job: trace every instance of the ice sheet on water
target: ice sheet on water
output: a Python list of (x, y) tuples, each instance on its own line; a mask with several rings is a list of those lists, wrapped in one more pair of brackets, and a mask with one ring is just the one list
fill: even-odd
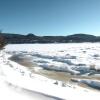
[[(19, 44), (14, 45), (10, 45), (6, 46), (6, 50), (5, 51), (14, 53), (18, 54), (20, 58), (24, 58), (23, 57), (27, 58), (36, 63), (40, 66), (46, 69), (53, 70), (66, 71), (70, 71), (74, 73), (75, 74), (86, 74), (90, 72), (90, 75), (99, 73), (100, 72), (96, 71), (100, 69), (99, 63), (100, 61), (99, 57), (100, 53), (100, 47), (99, 43), (81, 43), (77, 44), (77, 43), (72, 44), (68, 43), (68, 44), (24, 44), (18, 45)], [(91, 69), (91, 65), (93, 67), (94, 65), (94, 70), (92, 67)], [(26, 46), (26, 45), (27, 45), (27, 49)]]

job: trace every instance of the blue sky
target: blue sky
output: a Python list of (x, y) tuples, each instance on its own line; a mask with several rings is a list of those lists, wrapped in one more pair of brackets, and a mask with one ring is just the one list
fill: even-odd
[(100, 0), (0, 0), (0, 28), (3, 32), (16, 33), (24, 34), (33, 33), (37, 35), (67, 35), (77, 33), (84, 33), (88, 34), (99, 35), (100, 33)]

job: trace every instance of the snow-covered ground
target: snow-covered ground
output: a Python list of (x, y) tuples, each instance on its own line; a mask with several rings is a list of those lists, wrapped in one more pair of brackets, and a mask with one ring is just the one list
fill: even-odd
[[(99, 100), (100, 96), (100, 92), (98, 91), (93, 90), (85, 88), (86, 87), (81, 87), (77, 85), (66, 82), (66, 80), (63, 82), (56, 79), (56, 80), (45, 77), (38, 74), (32, 73), (28, 68), (10, 60), (8, 60), (9, 55), (12, 56), (19, 57), (19, 59), (28, 58), (29, 61), (30, 59), (30, 62), (35, 63), (37, 66), (35, 68), (36, 71), (41, 70), (47, 70), (52, 71), (52, 70), (56, 72), (60, 71), (71, 74), (73, 76), (80, 76), (80, 78), (74, 79), (73, 80), (78, 82), (80, 83), (84, 83), (88, 85), (92, 85), (99, 89), (100, 85), (99, 78), (100, 71), (99, 73), (100, 65), (99, 66), (100, 58), (100, 44), (98, 43), (78, 43), (69, 44), (71, 43), (68, 44), (20, 44), (8, 45), (6, 46), (4, 51), (2, 53), (1, 51), (0, 64), (1, 73), (0, 78), (1, 82), (0, 83), (0, 87), (2, 87), (0, 91), (3, 94), (2, 97), (0, 97), (5, 99), (1, 99), (3, 100), (7, 100), (8, 97), (10, 100), (13, 100), (14, 96), (16, 99), (20, 98), (19, 100), (23, 99), (26, 100), (56, 100), (60, 99), (69, 100), (81, 100), (88, 99), (95, 100), (93, 99)], [(16, 92), (9, 87), (9, 90), (7, 85), (5, 85), (5, 81), (6, 82), (12, 85), (17, 88), (15, 88), (21, 90)], [(31, 91), (31, 96), (32, 98), (29, 97), (30, 93), (22, 92), (27, 90)], [(81, 79), (81, 76), (88, 77), (90, 77), (87, 79)], [(9, 97), (7, 93), (15, 95), (11, 97)], [(34, 91), (38, 92), (36, 95)], [(3, 95), (7, 96), (4, 97)], [(90, 78), (91, 75), (91, 80)]]

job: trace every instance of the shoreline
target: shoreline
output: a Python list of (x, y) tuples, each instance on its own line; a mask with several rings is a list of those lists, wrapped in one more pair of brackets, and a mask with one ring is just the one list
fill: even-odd
[[(26, 67), (30, 69), (31, 72), (44, 76), (48, 78), (61, 81), (66, 82), (68, 82), (72, 84), (76, 84), (76, 81), (75, 83), (72, 81), (70, 80), (75, 78), (76, 79), (91, 79), (89, 80), (94, 79), (95, 79), (95, 77), (91, 78), (93, 77), (88, 77), (71, 75), (69, 73), (63, 72), (59, 72), (47, 70), (41, 69), (37, 71), (35, 71), (34, 67), (38, 67), (38, 65), (30, 61), (30, 59), (26, 58), (19, 58), (19, 55), (14, 55), (10, 57), (9, 60), (11, 60), (17, 63)], [(98, 91), (100, 91), (96, 89), (87, 85), (88, 84), (81, 83), (77, 83), (78, 86), (83, 87), (89, 89), (91, 89), (95, 91), (95, 90)]]

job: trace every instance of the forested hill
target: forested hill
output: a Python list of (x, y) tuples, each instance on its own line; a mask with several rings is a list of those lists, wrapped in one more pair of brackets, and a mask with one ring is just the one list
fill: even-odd
[(0, 36), (3, 36), (5, 39), (7, 43), (15, 44), (18, 43), (73, 43), (88, 42), (100, 42), (100, 36), (95, 36), (87, 34), (77, 34), (65, 36), (37, 36), (31, 33), (27, 34), (28, 35), (14, 34), (4, 33), (0, 33)]

